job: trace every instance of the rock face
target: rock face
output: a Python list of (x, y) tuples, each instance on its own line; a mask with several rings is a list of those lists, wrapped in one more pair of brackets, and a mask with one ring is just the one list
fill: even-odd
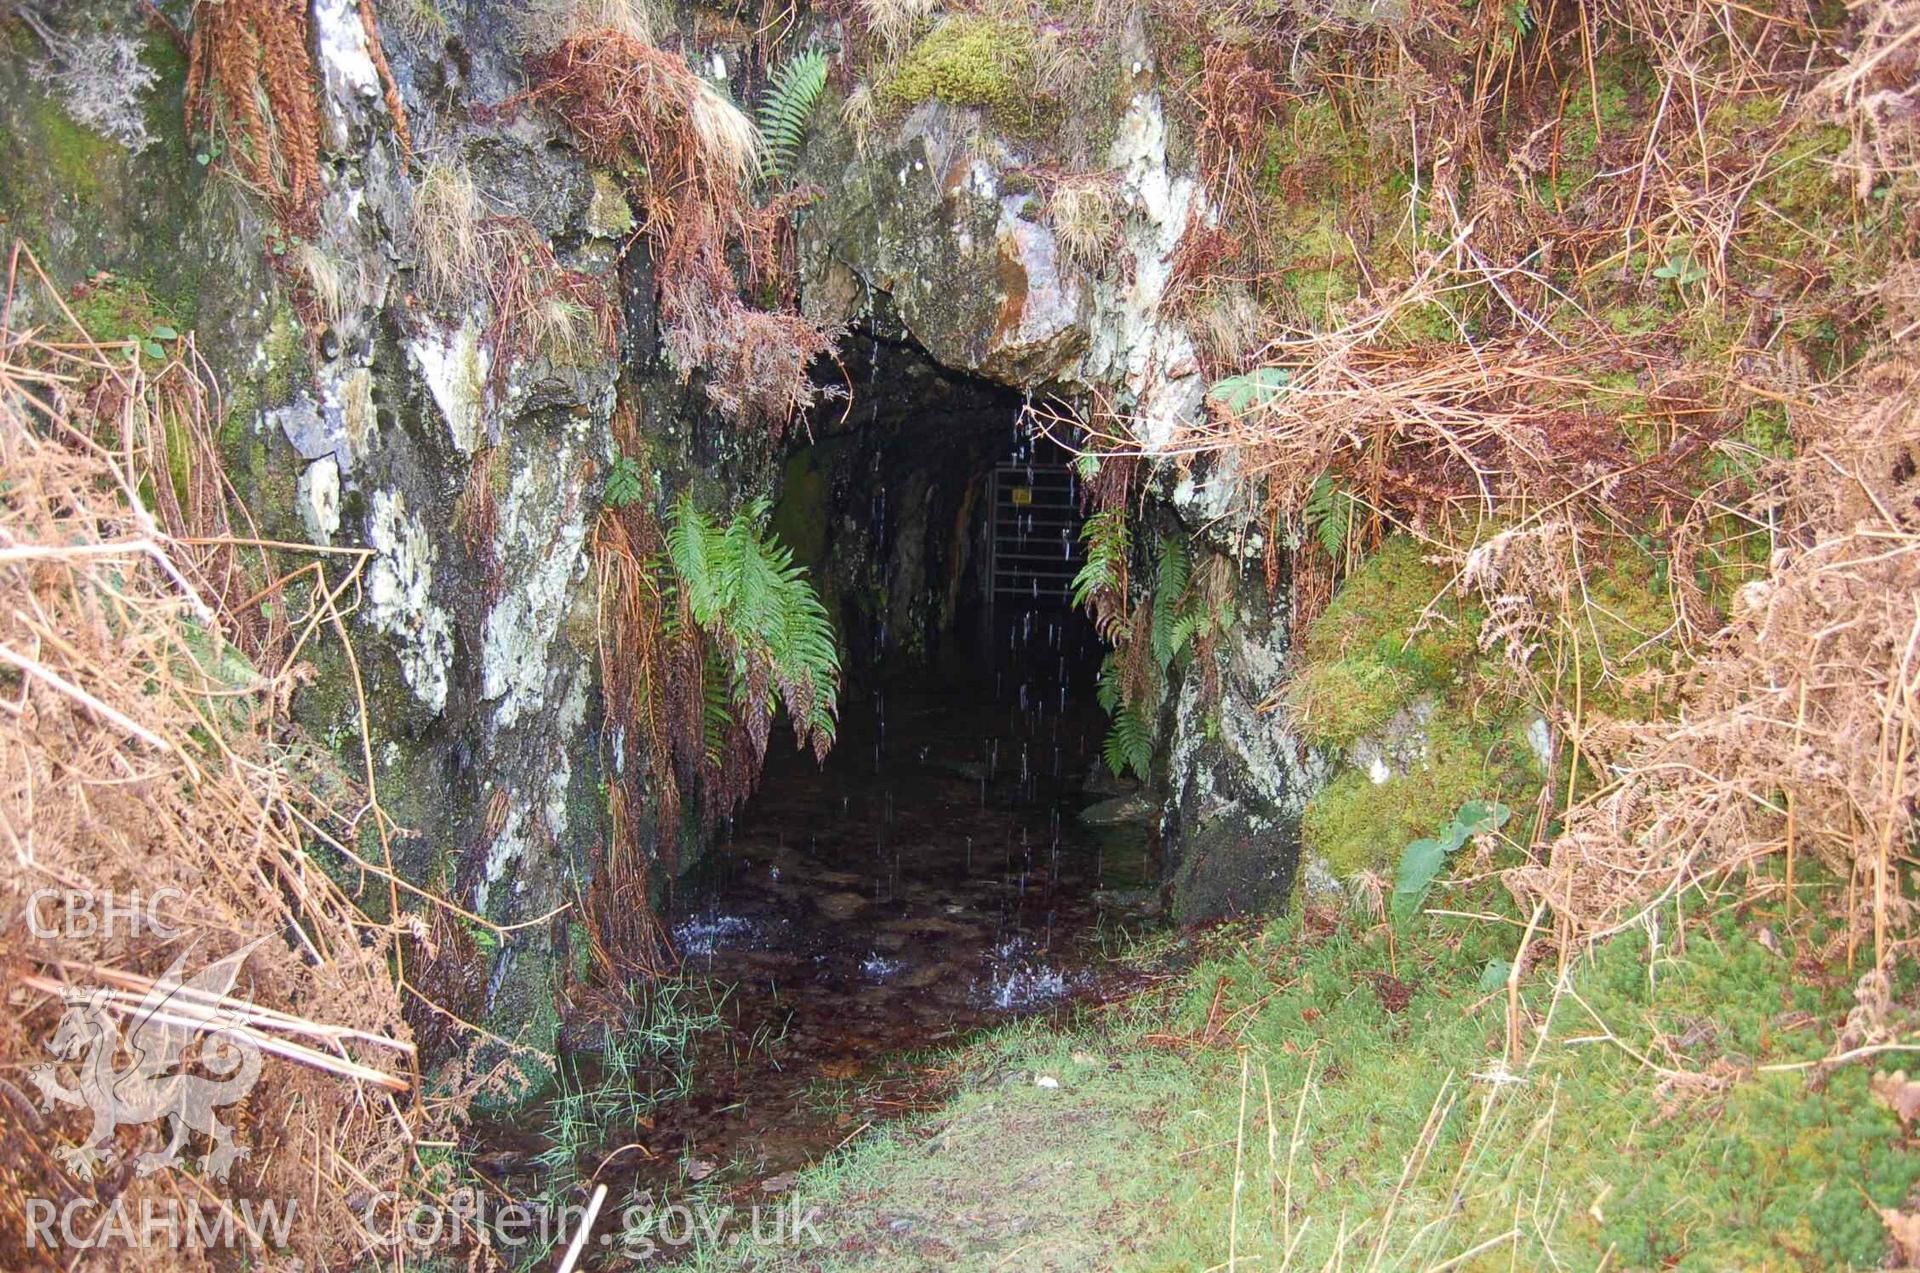
[[(827, 123), (804, 157), (802, 175), (832, 193), (807, 211), (800, 235), (807, 304), (824, 321), (871, 322), (883, 312), (941, 364), (1029, 392), (1101, 392), (1127, 411), (1138, 447), (1150, 456), (1201, 410), (1206, 386), (1188, 333), (1161, 313), (1177, 245), (1191, 218), (1209, 215), (1194, 177), (1172, 166), (1168, 122), (1150, 70), (1140, 70), (1120, 111), (1100, 178), (1111, 186), (1116, 213), (1109, 253), (1096, 271), (1067, 265), (1042, 191), (1025, 170), (1036, 159), (1029, 147), (985, 131), (977, 115), (926, 102), (861, 155), (844, 130)], [(1163, 824), (1177, 917), (1187, 922), (1272, 909), (1283, 902), (1297, 874), (1300, 812), (1325, 772), (1286, 729), (1283, 715), (1258, 708), (1280, 681), (1288, 639), (1284, 607), (1249, 579), (1237, 598), (1244, 620), (1221, 640), (1215, 676), (1190, 673), (1163, 721)], [(1195, 473), (1169, 466), (1153, 487), (1160, 505), (1228, 552), (1260, 548), (1258, 529), (1229, 540), (1237, 491), (1232, 472)]]
[[(381, 804), (401, 829), (399, 869), (505, 926), (548, 915), (574, 899), (605, 832), (604, 779), (626, 750), (600, 735), (590, 533), (615, 448), (609, 423), (622, 375), (666, 498), (688, 488), (725, 507), (779, 485), (778, 457), (738, 442), (659, 359), (645, 251), (615, 261), (635, 222), (615, 178), (590, 170), (551, 117), (499, 108), (525, 85), (515, 6), (496, 0), (444, 7), (448, 28), (420, 38), (389, 25), (384, 51), (409, 112), (432, 126), (412, 164), (401, 149), (357, 4), (317, 0), (309, 8), (323, 129), (321, 230), (309, 243), (288, 243), (182, 125), (186, 61), (168, 37), (122, 0), (73, 0), (56, 8), (59, 32), (100, 31), (125, 42), (137, 67), (104, 96), (75, 88), (37, 32), (0, 14), (0, 172), (45, 178), (0, 180), (0, 211), (60, 284), (124, 292), (197, 341), (229, 395), (221, 436), (229, 474), (266, 538), (367, 551), (351, 622), (360, 661), (315, 647), (315, 676), (294, 701), (296, 719), (359, 770), (360, 694), (372, 706), (373, 777)], [(799, 175), (829, 192), (799, 219), (803, 306), (925, 351), (938, 366), (1017, 390), (1116, 394), (1149, 452), (1198, 409), (1205, 389), (1188, 336), (1159, 313), (1176, 242), (1202, 206), (1195, 182), (1169, 162), (1168, 123), (1148, 71), (1118, 98), (1105, 171), (1118, 207), (1107, 262), (1094, 273), (1069, 266), (1023, 148), (940, 103), (922, 104), (863, 156), (831, 110), (818, 111)], [(1221, 701), (1205, 701), (1190, 676), (1167, 720), (1166, 827), (1186, 919), (1273, 905), (1292, 879), (1298, 809), (1312, 780), (1275, 716), (1256, 709), (1276, 680), (1286, 634), (1261, 588), (1241, 596), (1248, 619), (1220, 649)], [(479, 287), (452, 301), (429, 294), (412, 204), (424, 164), (464, 164), (492, 213), (520, 219), (570, 268), (605, 278), (626, 313), (621, 350), (503, 356), (487, 337), (494, 317)], [(561, 920), (515, 928), (490, 954), (483, 996), (467, 1008), (491, 1031), (541, 1050), (552, 1046), (570, 931)], [(876, 603), (883, 633), (924, 629), (967, 567), (964, 544), (933, 552), (974, 495), (924, 486), (894, 494), (911, 506), (882, 577), (912, 582)], [(1166, 501), (1200, 523), (1223, 488), (1168, 480)], [(831, 529), (805, 517), (785, 531), (805, 557), (831, 558)], [(318, 557), (332, 581), (350, 558)]]
[(1035, 156), (1006, 139), (981, 131), (977, 117), (933, 101), (919, 106), (873, 151), (861, 156), (845, 130), (829, 123), (806, 157), (802, 175), (834, 193), (808, 210), (800, 238), (808, 310), (829, 323), (871, 313), (874, 293), (883, 293), (909, 334), (941, 364), (1021, 389), (1116, 391), (1135, 415), (1143, 443), (1164, 443), (1177, 423), (1198, 411), (1204, 390), (1191, 339), (1158, 313), (1172, 269), (1172, 252), (1196, 207), (1197, 183), (1169, 169), (1167, 126), (1158, 94), (1145, 87), (1125, 105), (1106, 163), (1116, 206), (1109, 263), (1096, 274), (1069, 267), (1047, 212), (1045, 195), (1025, 170)]
[(1325, 762), (1303, 746), (1268, 700), (1283, 677), (1289, 639), (1285, 598), (1269, 598), (1263, 582), (1243, 577), (1235, 593), (1235, 624), (1212, 652), (1212, 670), (1197, 664), (1187, 669), (1174, 696), (1167, 749), (1166, 840), (1175, 918), (1184, 923), (1271, 912), (1285, 903), (1300, 869), (1299, 822), (1309, 796), (1325, 781)]
[[(152, 74), (135, 99), (149, 141), (137, 151), (82, 124), (85, 111), (40, 40), (20, 24), (0, 24), (0, 141), (9, 173), (46, 173), (47, 181), (0, 184), (0, 204), (59, 283), (125, 290), (197, 341), (230, 395), (222, 433), (230, 475), (265, 537), (368, 549), (352, 628), (371, 719), (375, 791), (399, 827), (400, 869), (503, 925), (546, 914), (568, 901), (602, 833), (592, 604), (585, 542), (612, 447), (608, 425), (618, 364), (612, 354), (557, 365), (539, 356), (493, 369), (477, 337), (490, 317), (482, 304), (454, 314), (421, 305), (408, 176), (356, 4), (319, 0), (310, 11), (322, 110), (325, 178), (316, 239), (291, 247), (274, 238), (260, 210), (195, 151), (181, 127), (184, 61), (127, 6), (104, 0), (60, 6), (57, 33), (106, 28), (126, 39)], [(388, 35), (386, 53), (410, 103), (441, 102), (436, 146), (473, 166), (493, 206), (526, 219), (571, 266), (605, 273), (613, 256), (605, 191), (551, 130), (534, 120), (481, 124), (471, 107), (505, 99), (519, 84), (518, 54), (503, 46), (500, 14), (479, 12), (435, 48)], [(494, 1032), (541, 1050), (552, 1047), (565, 925), (521, 928), (500, 942), (474, 1013)], [(315, 680), (295, 698), (295, 716), (357, 771), (359, 711), (353, 671), (337, 650), (317, 644)], [(479, 467), (495, 515), (481, 528), (460, 507)], [(312, 302), (304, 326), (288, 307), (294, 290)]]

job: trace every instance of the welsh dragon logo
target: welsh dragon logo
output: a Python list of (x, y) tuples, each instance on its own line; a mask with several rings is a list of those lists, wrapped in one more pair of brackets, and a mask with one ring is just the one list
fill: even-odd
[[(234, 1162), (250, 1154), (247, 1146), (234, 1143), (234, 1129), (218, 1121), (214, 1110), (245, 1098), (257, 1081), (263, 1063), (259, 1046), (236, 1029), (242, 1020), (219, 1006), (234, 984), (247, 956), (266, 939), (260, 938), (183, 980), (182, 971), (193, 948), (184, 951), (134, 1007), (110, 1007), (114, 995), (105, 989), (72, 993), (49, 1045), (52, 1054), (78, 1071), (70, 1087), (58, 1064), (41, 1064), (27, 1072), (50, 1112), (56, 1104), (92, 1110), (92, 1131), (79, 1145), (59, 1152), (68, 1167), (85, 1178), (112, 1156), (111, 1142), (117, 1127), (170, 1119), (172, 1139), (162, 1151), (140, 1155), (135, 1165), (140, 1176), (181, 1164), (180, 1150), (195, 1130), (210, 1139), (213, 1147), (200, 1160), (205, 1173), (225, 1182)], [(115, 1012), (125, 1014), (128, 1031), (123, 1039)]]

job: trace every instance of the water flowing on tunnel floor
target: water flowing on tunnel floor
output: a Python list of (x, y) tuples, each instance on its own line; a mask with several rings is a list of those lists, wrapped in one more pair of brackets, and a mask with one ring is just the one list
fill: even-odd
[(872, 688), (846, 710), (840, 742), (824, 767), (795, 752), (772, 758), (758, 797), (680, 894), (675, 930), (686, 972), (725, 990), (723, 1015), (736, 1047), (704, 1050), (689, 1097), (656, 1113), (649, 1150), (675, 1162), (729, 1167), (746, 1180), (784, 1172), (831, 1149), (861, 1127), (911, 1103), (913, 1082), (887, 1059), (951, 1045), (973, 1031), (1016, 1014), (1053, 1010), (1102, 989), (1092, 963), (1103, 901), (1153, 879), (1146, 828), (1083, 826), (1077, 813), (1105, 789), (1095, 770), (1103, 725), (1092, 695), (1091, 635), (1061, 612), (1012, 615), (1002, 626), (1010, 657), (963, 666), (952, 663)]

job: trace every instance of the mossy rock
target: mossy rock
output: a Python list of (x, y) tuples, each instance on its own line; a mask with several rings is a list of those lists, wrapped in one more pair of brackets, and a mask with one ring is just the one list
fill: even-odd
[(1426, 548), (1407, 536), (1393, 536), (1344, 580), (1329, 604), (1309, 626), (1299, 649), (1301, 660), (1289, 698), (1299, 716), (1298, 727), (1309, 744), (1343, 747), (1383, 724), (1420, 692), (1449, 691), (1470, 671), (1478, 655), (1475, 638), (1480, 616), (1470, 607), (1449, 606), (1414, 634), (1429, 606), (1442, 595), (1452, 575), (1445, 568), (1426, 559)]
[(0, 215), (9, 234), (25, 239), (57, 283), (68, 289), (102, 269), (142, 279), (153, 297), (184, 327), (195, 325), (200, 291), (208, 280), (209, 251), (194, 240), (202, 228), (199, 203), (206, 175), (190, 156), (182, 105), (186, 76), (185, 57), (165, 38), (145, 39), (141, 58), (158, 78), (144, 96), (149, 142), (139, 154), (77, 121), (31, 70), (44, 51), (24, 24), (0, 25), (0, 172), (36, 177), (32, 180), (0, 181)]
[(1188, 836), (1173, 880), (1173, 918), (1183, 926), (1275, 912), (1285, 906), (1298, 863), (1298, 841), (1291, 835), (1235, 805), (1206, 820)]
[(1302, 818), (1302, 846), (1322, 858), (1333, 875), (1345, 879), (1362, 870), (1388, 870), (1410, 842), (1437, 833), (1467, 800), (1489, 796), (1518, 809), (1535, 796), (1543, 779), (1517, 726), (1505, 725), (1471, 731), (1456, 720), (1436, 720), (1430, 724), (1426, 755), (1402, 772), (1377, 783), (1366, 771), (1349, 767), (1311, 799)]
[(1012, 133), (1031, 132), (1039, 123), (1033, 74), (1035, 37), (1031, 26), (966, 13), (946, 18), (914, 45), (878, 88), (883, 109), (898, 116), (921, 102), (938, 100), (952, 106), (981, 109), (1000, 127)]
[(1305, 665), (1290, 686), (1289, 700), (1296, 712), (1296, 725), (1303, 737), (1313, 745), (1343, 748), (1386, 725), (1414, 692), (1414, 680), (1402, 670), (1366, 659), (1342, 659)]

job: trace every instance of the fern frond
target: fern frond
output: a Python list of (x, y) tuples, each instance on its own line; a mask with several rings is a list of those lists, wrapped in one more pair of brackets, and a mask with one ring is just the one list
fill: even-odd
[(1081, 537), (1086, 549), (1085, 559), (1073, 582), (1073, 598), (1075, 606), (1084, 606), (1100, 592), (1124, 590), (1127, 558), (1131, 548), (1131, 535), (1123, 508), (1095, 513), (1082, 524)]
[(766, 501), (756, 501), (722, 526), (705, 516), (684, 494), (675, 506), (667, 539), (668, 555), (696, 626), (726, 655), (727, 678), (709, 678), (702, 701), (708, 744), (734, 737), (733, 724), (744, 724), (757, 749), (764, 743), (768, 721), (783, 703), (791, 717), (798, 742), (823, 757), (835, 738), (840, 662), (833, 626), (804, 569), (793, 562), (791, 551), (762, 530), (769, 511)]
[(1124, 702), (1124, 686), (1121, 666), (1116, 652), (1110, 650), (1106, 655), (1099, 670), (1097, 693), (1097, 700), (1101, 708), (1110, 715), (1116, 712)]
[(1150, 635), (1156, 664), (1161, 673), (1166, 672), (1194, 630), (1186, 604), (1190, 570), (1189, 557), (1184, 543), (1177, 537), (1167, 536), (1162, 538), (1153, 602), (1153, 615)]
[(1343, 556), (1351, 518), (1353, 497), (1332, 478), (1323, 475), (1315, 479), (1303, 508), (1303, 517), (1308, 527), (1329, 557), (1338, 560)]
[(674, 506), (665, 539), (672, 567), (683, 588), (694, 618), (702, 627), (711, 625), (723, 609), (725, 562), (715, 560), (722, 539), (711, 522), (694, 504), (690, 496), (684, 493)]
[(763, 145), (765, 177), (770, 181), (786, 176), (805, 136), (807, 125), (827, 82), (828, 60), (824, 50), (814, 49), (795, 55), (773, 73), (766, 95), (760, 105), (758, 123)]
[(1111, 772), (1118, 778), (1130, 769), (1143, 782), (1147, 781), (1151, 766), (1153, 747), (1152, 729), (1143, 711), (1128, 705), (1115, 714), (1113, 723), (1103, 745), (1104, 757)]
[(719, 769), (723, 763), (726, 744), (732, 727), (733, 675), (716, 658), (704, 663), (701, 690), (701, 739), (703, 756), (708, 769)]

